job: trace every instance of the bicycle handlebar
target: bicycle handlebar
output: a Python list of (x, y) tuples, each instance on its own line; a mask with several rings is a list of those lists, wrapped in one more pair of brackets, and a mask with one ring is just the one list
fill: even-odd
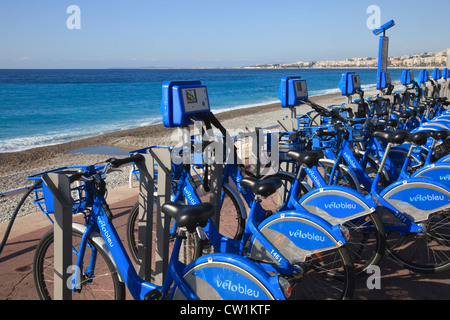
[[(101, 174), (102, 175), (103, 175), (109, 170), (109, 166), (116, 168), (128, 163), (134, 162), (138, 162), (143, 160), (143, 158), (142, 154), (135, 154), (131, 156), (123, 159), (110, 158), (104, 162), (110, 163), (103, 170)], [(69, 179), (70, 183), (72, 183), (78, 180), (91, 180), (94, 175), (100, 173), (98, 172), (93, 172), (79, 171), (74, 173), (73, 171), (64, 171), (60, 173), (69, 174), (70, 174)]]
[(322, 129), (318, 129), (320, 130), (317, 130), (316, 134), (320, 136), (327, 137), (332, 137), (336, 136), (337, 133), (334, 131), (323, 131)]
[(126, 158), (121, 159), (111, 158), (106, 161), (110, 163), (112, 167), (116, 168), (121, 166), (122, 165), (127, 164), (133, 162), (138, 162), (143, 160), (143, 155), (141, 154), (135, 154), (131, 156)]
[(318, 113), (322, 115), (322, 116), (335, 118), (341, 121), (345, 121), (345, 119), (339, 114), (339, 110), (335, 109), (329, 110), (324, 107), (317, 104), (309, 100), (304, 101), (309, 105)]
[(80, 172), (82, 171), (78, 172), (69, 176), (69, 180), (71, 184), (72, 183), (78, 180), (80, 180), (80, 178), (86, 173), (85, 172)]

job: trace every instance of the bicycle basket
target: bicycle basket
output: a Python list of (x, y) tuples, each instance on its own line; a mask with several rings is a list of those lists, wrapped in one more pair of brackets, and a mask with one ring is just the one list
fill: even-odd
[(280, 161), (291, 161), (292, 159), (286, 157), (287, 152), (293, 150), (306, 150), (307, 148), (306, 142), (302, 138), (304, 135), (305, 131), (304, 129), (301, 131), (295, 132), (284, 132), (280, 133), (279, 148), (279, 157)]
[[(74, 200), (74, 204), (71, 212), (74, 214), (84, 211), (86, 207), (90, 204), (91, 200), (94, 196), (95, 189), (88, 187), (87, 182), (83, 182), (77, 181), (71, 189), (71, 195)], [(41, 211), (47, 215), (54, 213), (54, 196), (46, 184), (42, 183), (41, 187), (34, 190), (35, 199), (33, 203), (37, 204)], [(40, 173), (33, 175), (27, 177), (27, 180), (37, 181), (41, 180), (44, 174), (83, 170), (83, 171), (87, 171), (93, 168), (97, 171), (103, 170), (104, 166), (72, 166), (68, 167), (63, 167)]]
[[(336, 137), (328, 137), (319, 135), (312, 137), (312, 144), (314, 149), (324, 149), (335, 148), (337, 145), (337, 141)], [(318, 126), (311, 128), (311, 133), (316, 133), (317, 130), (321, 130), (327, 132), (331, 132), (334, 130), (332, 125), (323, 125), (322, 126)]]
[(349, 130), (349, 141), (357, 142), (361, 142), (364, 141), (365, 135), (365, 131), (362, 125), (360, 124), (356, 124), (351, 128)]

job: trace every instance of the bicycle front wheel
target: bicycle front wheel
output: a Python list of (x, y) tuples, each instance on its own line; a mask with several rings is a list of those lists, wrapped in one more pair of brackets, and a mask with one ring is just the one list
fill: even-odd
[[(120, 281), (115, 267), (103, 249), (89, 238), (84, 259), (85, 266), (82, 266), (80, 272), (79, 287), (72, 295), (72, 300), (121, 300), (125, 299), (125, 285)], [(35, 285), (40, 299), (45, 300), (54, 300), (54, 233), (52, 228), (43, 237), (38, 244), (35, 254), (33, 264), (33, 273)], [(72, 244), (73, 260), (72, 264), (76, 265), (82, 234), (77, 229), (72, 229)]]

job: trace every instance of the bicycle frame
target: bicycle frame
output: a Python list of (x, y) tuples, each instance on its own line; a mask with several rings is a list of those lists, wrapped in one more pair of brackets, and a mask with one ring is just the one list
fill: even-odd
[[(213, 254), (202, 257), (186, 265), (178, 260), (180, 250), (184, 236), (184, 231), (180, 231), (180, 233), (176, 238), (165, 278), (161, 286), (145, 281), (139, 277), (111, 221), (111, 214), (107, 208), (105, 200), (102, 196), (96, 196), (89, 220), (87, 225), (80, 225), (79, 229), (84, 230), (80, 245), (80, 249), (78, 253), (73, 249), (75, 254), (78, 254), (73, 282), (73, 291), (80, 287), (76, 280), (80, 278), (78, 272), (83, 269), (85, 250), (88, 244), (88, 239), (94, 237), (101, 237), (100, 243), (118, 271), (120, 280), (125, 283), (134, 299), (142, 300), (156, 298), (166, 299), (167, 293), (171, 292), (170, 298), (186, 298), (190, 300), (199, 300), (199, 296), (189, 285), (189, 280), (194, 276), (193, 270), (203, 267), (202, 273), (194, 275), (206, 282), (206, 287), (215, 285), (214, 291), (209, 290), (208, 292), (218, 298), (229, 299), (285, 299), (280, 285), (276, 282), (277, 276), (271, 276), (257, 265), (246, 258), (227, 254)], [(216, 277), (211, 277), (211, 271), (206, 270), (220, 270), (226, 275), (220, 279), (222, 283), (227, 280), (227, 276), (245, 275), (234, 286), (246, 289), (239, 291), (228, 289), (227, 285), (221, 284)], [(84, 269), (86, 274), (93, 278), (97, 253), (93, 247), (92, 253), (89, 259), (89, 265)], [(194, 286), (205, 297), (205, 289)]]
[[(107, 248), (120, 275), (122, 280), (128, 288), (134, 299), (142, 300), (151, 290), (159, 290), (163, 291), (167, 286), (160, 287), (145, 281), (139, 277), (129, 257), (126, 252), (121, 240), (118, 235), (115, 228), (112, 223), (109, 212), (105, 212), (106, 200), (101, 196), (97, 196), (92, 207), (91, 215), (89, 217), (86, 230), (83, 234), (80, 245), (76, 266), (77, 271), (82, 270), (85, 251), (88, 239), (96, 232), (99, 232), (107, 244)], [(89, 265), (86, 270), (95, 269), (95, 251), (90, 258)], [(75, 276), (73, 281), (79, 278)], [(167, 281), (170, 279), (167, 276)]]
[[(242, 256), (244, 252), (244, 247), (250, 236), (258, 240), (265, 249), (268, 252), (276, 259), (277, 265), (266, 263), (259, 263), (265, 270), (279, 273), (287, 275), (293, 275), (299, 272), (298, 268), (289, 261), (260, 231), (257, 225), (265, 220), (265, 212), (255, 200), (252, 192), (246, 188), (240, 187), (241, 190), (246, 190), (247, 199), (253, 198), (250, 202), (250, 210), (241, 241), (229, 238), (220, 234), (216, 227), (210, 218), (207, 225), (203, 228), (207, 235), (216, 252), (236, 254)], [(278, 212), (277, 215), (292, 215), (311, 222), (325, 230), (326, 236), (329, 241), (334, 246), (341, 246), (345, 244), (345, 240), (339, 228), (330, 224), (326, 221), (301, 209), (301, 212)], [(183, 194), (191, 205), (199, 204), (201, 201), (196, 191), (190, 182), (190, 173), (183, 169), (177, 188), (176, 200), (180, 199)], [(238, 171), (236, 166), (231, 165), (228, 172), (224, 177), (231, 177), (235, 174), (236, 179), (242, 179), (242, 175)], [(314, 248), (318, 253), (321, 248)]]
[[(387, 201), (390, 199), (391, 193), (395, 193), (396, 188), (401, 191), (398, 187), (409, 183), (416, 184), (419, 191), (422, 189), (426, 190), (428, 186), (436, 185), (440, 189), (436, 191), (439, 197), (443, 197), (445, 204), (445, 199), (450, 199), (450, 191), (446, 186), (426, 178), (411, 178), (400, 180), (395, 183), (390, 185), (382, 190), (378, 190), (378, 183), (383, 169), (392, 145), (388, 143), (381, 165), (373, 181), (371, 181), (370, 188), (370, 193), (365, 197), (367, 200), (371, 197), (378, 207), (384, 207), (394, 216), (402, 222), (405, 226), (399, 226), (385, 225), (385, 231), (408, 232), (416, 233), (424, 231), (422, 227), (417, 224), (413, 221), (424, 220), (427, 216), (420, 211), (429, 211), (428, 213), (440, 207), (434, 207), (428, 210), (423, 210), (420, 208), (416, 208), (415, 211), (419, 212), (420, 218), (416, 220), (410, 215), (405, 214), (405, 213), (398, 210), (392, 203), (396, 201)], [(287, 206), (283, 209), (290, 208), (300, 208), (305, 204), (304, 198), (298, 198), (297, 194), (299, 193), (299, 180), (296, 179), (288, 194)], [(420, 187), (422, 183), (425, 187)]]

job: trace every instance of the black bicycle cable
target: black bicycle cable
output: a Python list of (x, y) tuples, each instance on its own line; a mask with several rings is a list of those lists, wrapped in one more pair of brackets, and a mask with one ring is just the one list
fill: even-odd
[(28, 196), (37, 188), (42, 184), (42, 180), (38, 180), (34, 184), (23, 196), (12, 215), (9, 223), (6, 230), (1, 244), (0, 245), (0, 254), (1, 254), (5, 245), (7, 241), (14, 222), (20, 209)]

